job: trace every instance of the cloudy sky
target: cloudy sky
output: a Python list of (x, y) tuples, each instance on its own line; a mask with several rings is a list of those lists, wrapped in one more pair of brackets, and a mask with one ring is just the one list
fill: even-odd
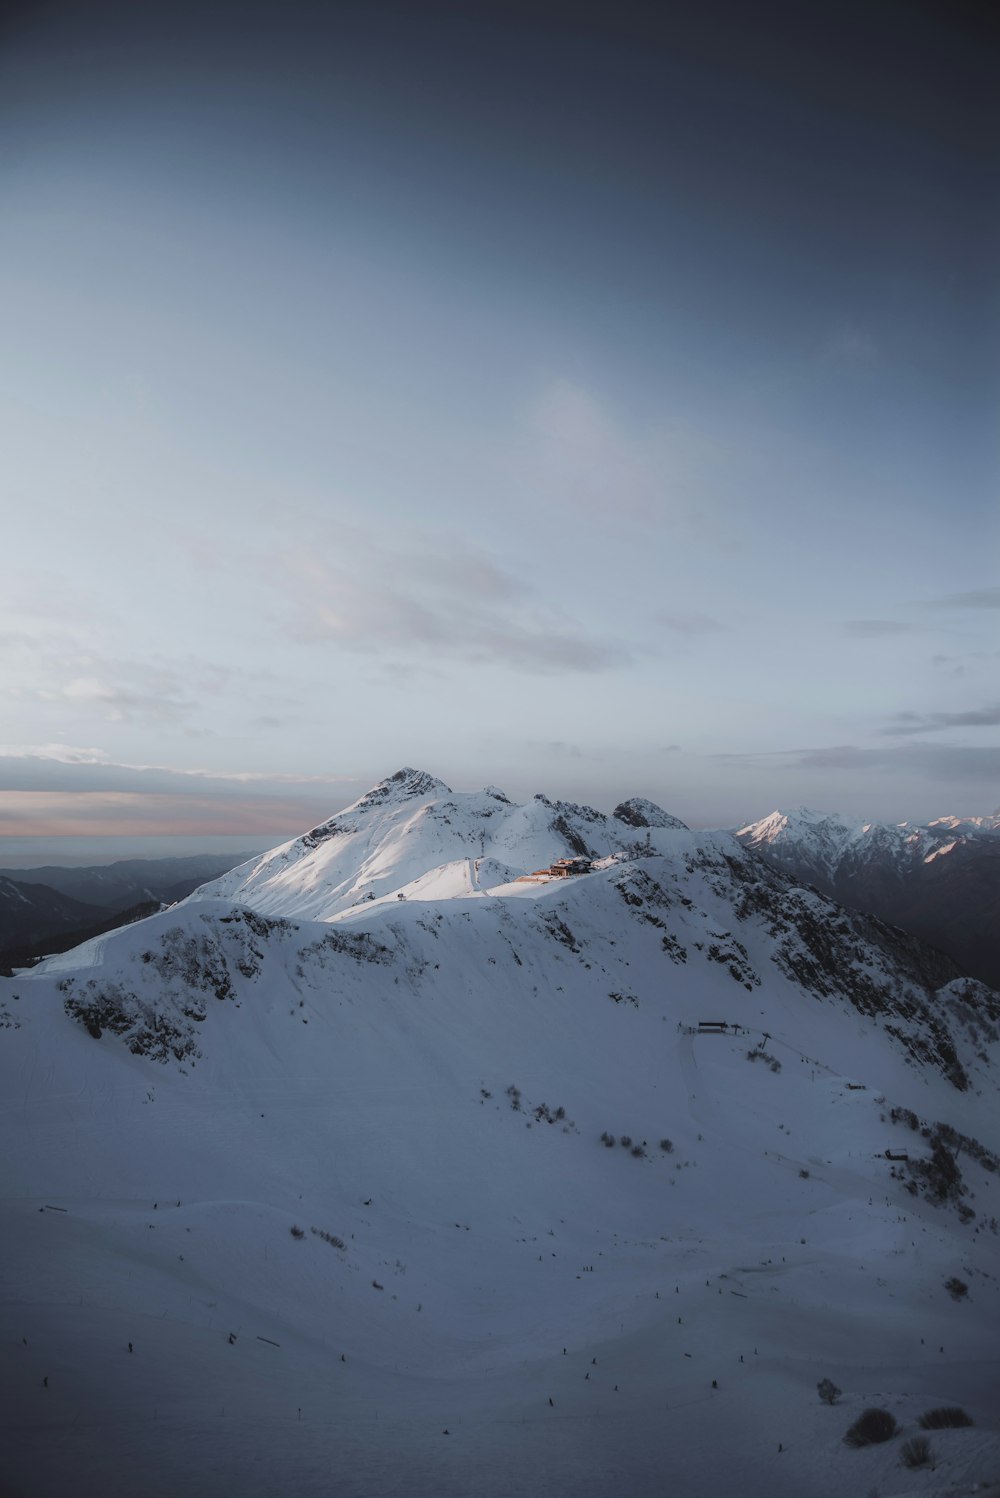
[(245, 835), (263, 847), (343, 805), (400, 764), (418, 764), (462, 790), (495, 781), (516, 797), (541, 791), (603, 805), (644, 793), (695, 824), (725, 825), (797, 803), (890, 819), (986, 811), (1000, 802), (1000, 347), (996, 39), (961, 4), (561, 6), (555, 3), (102, 4), (24, 3), (0, 33), (0, 365), (4, 582), (0, 601), (0, 853), (38, 835)]

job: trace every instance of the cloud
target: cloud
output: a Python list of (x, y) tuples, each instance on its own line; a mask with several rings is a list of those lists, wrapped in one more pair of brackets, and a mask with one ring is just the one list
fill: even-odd
[(783, 773), (798, 769), (890, 774), (900, 776), (910, 773), (926, 779), (980, 782), (994, 786), (1000, 778), (1000, 749), (937, 745), (904, 745), (882, 748), (864, 748), (852, 745), (743, 754), (735, 753), (715, 756), (735, 763), (754, 764), (758, 767), (778, 769)]
[(104, 751), (57, 744), (34, 746), (0, 746), (0, 789), (13, 791), (140, 792), (147, 794), (190, 794), (193, 788), (220, 794), (252, 790), (262, 795), (309, 788), (361, 785), (353, 776), (340, 775), (311, 776), (253, 771), (225, 771), (114, 762)]
[(915, 626), (909, 623), (884, 619), (853, 619), (845, 622), (843, 626), (845, 632), (852, 637), (865, 639), (882, 637), (911, 632)]
[(175, 720), (196, 710), (199, 704), (183, 694), (180, 682), (170, 674), (161, 670), (149, 672), (147, 678), (154, 690), (148, 691), (125, 687), (96, 677), (77, 677), (64, 684), (59, 695), (72, 704), (96, 708), (107, 718), (117, 722), (144, 719), (162, 722)]
[(283, 557), (284, 586), (293, 612), (287, 628), (290, 637), (308, 644), (328, 640), (362, 653), (393, 652), (427, 657), (434, 661), (450, 658), (478, 664), (493, 664), (532, 674), (603, 672), (628, 663), (635, 651), (622, 642), (589, 634), (558, 604), (549, 603), (490, 559), (468, 551), (395, 551), (368, 540), (354, 539), (350, 566), (323, 560), (313, 552), (293, 551)]
[(894, 724), (880, 730), (881, 734), (891, 736), (910, 735), (937, 732), (960, 727), (992, 727), (1000, 725), (1000, 704), (961, 712), (934, 712), (926, 714), (903, 712), (896, 714)]
[(328, 798), (233, 796), (224, 800), (212, 795), (145, 794), (126, 792), (0, 791), (0, 837), (159, 835), (288, 837), (332, 814)]
[(47, 760), (65, 764), (100, 764), (109, 763), (110, 757), (106, 752), (97, 748), (84, 748), (57, 743), (34, 746), (16, 745), (0, 745), (0, 760), (14, 758), (27, 758)]
[(241, 835), (282, 838), (315, 824), (354, 799), (367, 786), (350, 776), (303, 776), (236, 771), (228, 772), (115, 763), (102, 750), (53, 745), (0, 747), (0, 836), (146, 835), (165, 834), (195, 836)]
[(993, 610), (1000, 609), (1000, 586), (950, 594), (937, 599), (926, 601), (925, 606), (932, 609)]

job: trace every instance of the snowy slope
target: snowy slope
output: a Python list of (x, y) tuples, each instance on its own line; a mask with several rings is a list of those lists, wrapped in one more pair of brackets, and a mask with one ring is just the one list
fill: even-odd
[[(5, 1471), (14, 1493), (253, 1494), (662, 1494), (665, 1472), (685, 1496), (940, 1492), (998, 1470), (996, 1204), (998, 998), (902, 936), (795, 887), (726, 835), (632, 823), (539, 799), (517, 809), (495, 792), (464, 798), (407, 771), (328, 824), (148, 921), (104, 937), (0, 987), (6, 1274), (3, 1307)], [(932, 1405), (963, 1404), (976, 1426), (933, 1433), (937, 1474), (905, 1472), (898, 1444), (851, 1452), (840, 1437), (862, 1407), (890, 1407), (908, 1429)], [(577, 837), (601, 858), (595, 872), (567, 880), (520, 878), (574, 848)], [(820, 1404), (815, 1383), (828, 1375), (845, 1391), (839, 1406)], [(961, 1302), (944, 1289), (953, 1276), (969, 1286)], [(728, 1022), (726, 1034), (698, 1033), (704, 1020)], [(910, 1162), (887, 1162), (886, 1147), (906, 1149)]]

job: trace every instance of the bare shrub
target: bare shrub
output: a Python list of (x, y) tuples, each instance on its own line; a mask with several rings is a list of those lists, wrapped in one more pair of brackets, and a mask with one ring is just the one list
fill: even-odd
[(926, 1437), (919, 1436), (912, 1438), (905, 1442), (901, 1449), (900, 1457), (901, 1463), (906, 1468), (913, 1469), (931, 1465), (932, 1459), (932, 1453), (930, 1443)]
[(959, 1428), (973, 1425), (973, 1421), (961, 1407), (938, 1407), (927, 1412), (919, 1418), (918, 1424), (924, 1429)]
[(968, 1295), (968, 1285), (953, 1275), (945, 1284), (946, 1289), (955, 1301), (959, 1301)]
[(893, 1438), (898, 1430), (896, 1419), (889, 1411), (879, 1408), (872, 1408), (863, 1412), (845, 1434), (843, 1438), (844, 1443), (851, 1447), (858, 1448), (873, 1444), (883, 1443)]
[(666, 1153), (672, 1153), (674, 1148), (672, 1141), (668, 1138), (664, 1138), (659, 1141), (659, 1148)]
[(821, 1401), (831, 1406), (835, 1404), (840, 1396), (842, 1391), (828, 1378), (824, 1378), (817, 1383), (817, 1390)]
[(305, 1237), (305, 1230), (297, 1225), (293, 1225), (290, 1229), (291, 1236), (296, 1239), (301, 1239)]

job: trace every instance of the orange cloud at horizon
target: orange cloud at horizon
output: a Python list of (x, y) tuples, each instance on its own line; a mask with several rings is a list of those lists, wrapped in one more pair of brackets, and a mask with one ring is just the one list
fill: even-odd
[(0, 837), (83, 836), (159, 836), (163, 835), (204, 836), (287, 836), (299, 829), (304, 830), (333, 814), (330, 796), (314, 793), (300, 797), (191, 795), (128, 792), (0, 791)]

